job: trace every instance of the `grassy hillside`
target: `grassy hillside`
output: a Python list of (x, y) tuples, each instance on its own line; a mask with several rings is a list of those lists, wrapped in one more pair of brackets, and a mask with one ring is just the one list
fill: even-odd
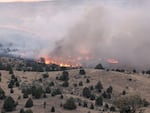
[[(11, 96), (15, 99), (14, 100), (18, 102), (18, 104), (16, 108), (12, 113), (17, 113), (19, 112), (21, 108), (27, 109), (29, 109), (24, 107), (26, 102), (28, 98), (24, 99), (21, 91), (24, 84), (27, 85), (33, 85), (40, 86), (43, 88), (45, 87), (52, 82), (55, 84), (51, 86), (51, 93), (53, 89), (58, 88), (62, 91), (63, 99), (61, 99), (61, 95), (52, 96), (52, 94), (47, 94), (46, 93), (47, 98), (44, 98), (36, 99), (30, 95), (28, 97), (32, 97), (34, 105), (31, 109), (32, 109), (34, 113), (48, 113), (52, 110), (51, 109), (53, 105), (55, 108), (55, 112), (58, 113), (88, 113), (89, 111), (92, 113), (98, 113), (103, 112), (103, 109), (106, 113), (110, 111), (104, 108), (106, 103), (110, 106), (108, 107), (114, 106), (116, 106), (112, 103), (119, 98), (126, 97), (124, 96), (136, 95), (140, 96), (143, 99), (145, 99), (150, 102), (150, 81), (148, 77), (143, 75), (137, 74), (129, 74), (117, 72), (101, 70), (89, 69), (85, 69), (86, 74), (84, 75), (80, 75), (78, 69), (74, 70), (69, 70), (69, 78), (68, 82), (69, 86), (67, 87), (62, 86), (63, 82), (62, 80), (58, 80), (61, 75), (62, 75), (62, 71), (52, 72), (47, 73), (49, 74), (48, 78), (43, 78), (43, 74), (45, 74), (46, 73), (34, 72), (29, 72), (15, 71), (14, 73), (15, 77), (17, 77), (20, 84), (20, 86), (18, 87), (14, 86), (13, 91), (14, 89), (14, 93), (10, 93), (10, 89), (8, 87), (8, 83), (9, 83), (11, 79), (11, 75), (6, 71), (1, 71), (2, 76), (1, 78), (0, 87), (5, 91), (6, 95), (7, 96)], [(112, 86), (113, 90), (110, 99), (107, 99), (103, 98), (103, 106), (99, 106), (101, 107), (95, 105), (95, 100), (92, 100), (83, 96), (83, 91), (84, 87), (91, 88), (92, 85), (94, 89), (91, 91), (97, 98), (100, 94), (101, 96), (105, 90), (106, 91), (108, 87)], [(76, 103), (77, 109), (73, 110), (66, 110), (62, 107), (66, 101), (70, 96), (74, 98)], [(96, 91), (95, 89), (95, 85), (96, 85), (98, 81), (101, 81), (103, 88), (101, 92)], [(83, 105), (79, 106), (79, 103), (84, 104), (82, 103), (86, 102), (88, 107), (83, 107)], [(149, 107), (145, 108), (143, 108), (145, 113), (149, 113)], [(4, 100), (0, 100), (0, 106), (2, 109)], [(94, 108), (95, 109), (90, 109), (90, 107), (93, 102)], [(44, 108), (44, 101), (46, 104), (46, 108)], [(82, 82), (83, 86), (78, 84)], [(119, 110), (115, 111), (119, 113)], [(125, 95), (122, 94), (124, 91)]]

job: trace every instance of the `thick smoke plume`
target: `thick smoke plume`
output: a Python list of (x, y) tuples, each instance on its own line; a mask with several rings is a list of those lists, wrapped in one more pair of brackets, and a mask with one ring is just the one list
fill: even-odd
[(117, 59), (120, 63), (122, 65), (126, 67), (143, 68), (148, 68), (150, 65), (150, 55), (149, 51), (150, 47), (150, 31), (149, 33), (150, 25), (150, 16), (148, 12), (148, 8), (149, 4), (145, 1), (142, 5), (141, 2), (135, 1), (127, 1), (129, 2), (124, 2), (120, 4), (110, 4), (99, 2), (93, 5), (89, 5), (86, 10), (79, 22), (74, 25), (73, 28), (68, 31), (68, 33), (61, 41), (57, 42), (57, 45), (54, 51), (54, 56), (67, 57), (71, 55), (73, 57), (77, 57), (79, 56), (85, 59), (88, 57), (91, 64), (99, 61), (100, 60), (103, 62), (110, 58)]
[[(150, 4), (148, 0), (84, 0), (65, 0), (59, 1), (55, 0), (52, 2), (26, 3), (8, 3), (0, 4), (1, 5), (0, 9), (3, 13), (0, 14), (1, 18), (0, 23), (0, 30), (4, 32), (0, 32), (2, 49), (3, 51), (5, 46), (11, 44), (11, 50), (16, 50), (12, 53), (17, 54), (24, 53), (24, 56), (35, 58), (44, 56), (65, 61), (67, 60), (75, 62), (79, 62), (83, 64), (94, 65), (97, 63), (111, 61), (110, 59), (118, 60), (119, 64), (125, 67), (142, 68), (150, 68), (150, 55), (149, 51), (150, 47), (150, 31), (149, 33), (150, 25), (150, 19), (149, 8)], [(3, 7), (7, 4), (8, 7)]]

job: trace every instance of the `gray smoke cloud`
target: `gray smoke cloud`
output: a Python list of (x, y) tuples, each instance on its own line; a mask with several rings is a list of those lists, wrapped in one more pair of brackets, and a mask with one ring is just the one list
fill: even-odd
[(110, 58), (118, 60), (120, 65), (127, 67), (142, 68), (149, 68), (150, 64), (150, 55), (149, 51), (150, 45), (150, 31), (149, 33), (150, 25), (150, 20), (149, 9), (150, 4), (148, 0), (128, 0), (75, 0), (63, 0), (61, 1), (55, 0), (52, 2), (22, 3), (0, 3), (0, 32), (1, 30), (0, 37), (1, 43), (3, 46), (12, 43), (11, 49), (17, 49), (12, 53), (17, 54), (24, 53), (24, 56), (35, 58), (41, 56), (47, 56), (56, 58), (60, 58), (64, 60), (68, 59), (72, 60), (75, 59), (83, 63), (87, 62), (87, 64), (94, 65), (99, 62), (106, 62), (106, 60)]
[(150, 37), (149, 39), (150, 33), (149, 31), (150, 27), (150, 16), (148, 12), (149, 10), (149, 1), (142, 1), (132, 0), (128, 1), (119, 2), (113, 1), (108, 4), (105, 2), (96, 2), (96, 4), (91, 5), (87, 6), (87, 9), (79, 22), (73, 26), (73, 28), (69, 30), (67, 35), (64, 38), (64, 39), (57, 43), (56, 49), (54, 51), (54, 56), (66, 57), (66, 58), (70, 55), (74, 57), (81, 56), (85, 60), (87, 56), (91, 58), (89, 64), (96, 63), (100, 60), (105, 61), (110, 58), (116, 59), (121, 63), (119, 64), (126, 67), (141, 68), (148, 68), (150, 64), (150, 55), (149, 51), (150, 45)]

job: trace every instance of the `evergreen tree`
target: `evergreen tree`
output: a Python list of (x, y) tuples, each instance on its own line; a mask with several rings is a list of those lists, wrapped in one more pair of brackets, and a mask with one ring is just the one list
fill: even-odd
[(76, 109), (76, 106), (75, 102), (73, 98), (69, 98), (64, 105), (64, 109), (66, 109), (71, 110)]
[(79, 74), (81, 75), (85, 75), (86, 73), (84, 69), (80, 69)]
[(5, 94), (4, 90), (0, 87), (0, 98), (1, 100), (5, 98)]
[(51, 110), (51, 112), (55, 112), (55, 107), (52, 107)]
[(100, 81), (96, 83), (98, 84), (95, 85), (95, 88), (99, 91), (101, 91), (103, 88), (102, 83)]
[(82, 93), (84, 97), (89, 98), (91, 96), (91, 92), (89, 88), (86, 87), (84, 88)]
[(33, 106), (33, 102), (31, 98), (29, 98), (26, 103), (25, 106), (25, 107), (29, 108)]
[(5, 111), (9, 111), (9, 112), (14, 110), (16, 106), (14, 99), (10, 96), (9, 97), (8, 96), (4, 102), (4, 103), (3, 107)]
[(96, 105), (98, 106), (102, 106), (103, 104), (103, 100), (101, 96), (97, 98), (95, 102)]

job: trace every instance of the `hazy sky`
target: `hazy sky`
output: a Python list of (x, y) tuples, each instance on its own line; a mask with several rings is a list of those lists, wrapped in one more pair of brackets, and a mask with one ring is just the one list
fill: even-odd
[(0, 2), (32, 2), (43, 1), (47, 1), (45, 0), (0, 0)]
[[(49, 0), (49, 2), (26, 2), (0, 3), (0, 52), (8, 51), (14, 54), (20, 54), (26, 57), (33, 57), (33, 58), (44, 55), (53, 55), (57, 54), (65, 59), (69, 56), (75, 57), (80, 56), (84, 57), (83, 53), (97, 59), (103, 59), (112, 58), (117, 59), (122, 62), (132, 65), (132, 64), (144, 66), (149, 66), (150, 56), (149, 52), (150, 46), (150, 31), (149, 33), (150, 25), (150, 17), (149, 13), (150, 7), (149, 0)], [(13, 0), (0, 0), (0, 2), (9, 2)], [(11, 48), (13, 50), (7, 50), (7, 48)]]

